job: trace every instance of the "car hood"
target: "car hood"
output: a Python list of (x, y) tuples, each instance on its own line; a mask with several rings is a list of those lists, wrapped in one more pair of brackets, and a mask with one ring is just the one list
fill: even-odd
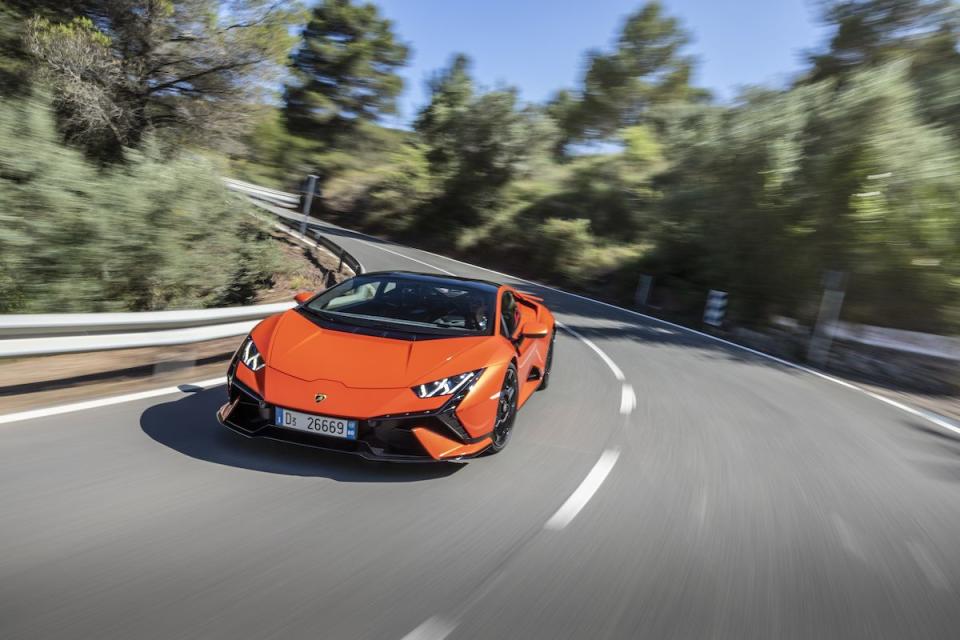
[(321, 327), (292, 309), (280, 315), (275, 322), (264, 322), (254, 333), (254, 338), (269, 367), (305, 381), (332, 380), (354, 388), (393, 388), (408, 387), (435, 379), (484, 367), (483, 346), (491, 337), (479, 336), (432, 339), (418, 341), (393, 339), (338, 331)]

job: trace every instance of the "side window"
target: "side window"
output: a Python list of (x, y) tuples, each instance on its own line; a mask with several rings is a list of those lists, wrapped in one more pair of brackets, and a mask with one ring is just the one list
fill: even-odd
[(508, 291), (503, 293), (501, 304), (501, 332), (506, 338), (511, 338), (517, 329), (518, 317), (516, 302), (512, 294)]

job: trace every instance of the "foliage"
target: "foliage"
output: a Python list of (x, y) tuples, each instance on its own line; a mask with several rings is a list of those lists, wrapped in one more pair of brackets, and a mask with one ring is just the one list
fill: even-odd
[(588, 54), (582, 89), (575, 95), (568, 92), (560, 92), (551, 104), (551, 111), (563, 127), (565, 142), (609, 136), (621, 128), (644, 123), (649, 109), (655, 105), (705, 99), (707, 94), (702, 90), (693, 88), (690, 84), (694, 60), (683, 52), (691, 39), (677, 19), (666, 15), (662, 4), (655, 0), (646, 4), (627, 18), (621, 31), (615, 51), (608, 53), (593, 51)]
[(854, 72), (863, 67), (881, 64), (906, 52), (927, 46), (938, 33), (952, 32), (955, 28), (955, 9), (951, 0), (830, 0), (824, 3), (822, 20), (835, 29), (826, 51), (809, 55), (812, 65), (810, 80), (816, 81)]
[[(673, 290), (668, 311), (698, 316), (707, 288), (731, 292), (731, 315), (737, 323), (764, 323), (773, 314), (791, 315), (809, 324), (816, 314), (824, 270), (840, 270), (850, 275), (845, 318), (936, 332), (957, 328), (960, 274), (957, 141), (960, 130), (960, 62), (952, 23), (943, 4), (929, 0), (865, 0), (825, 3), (828, 23), (834, 30), (824, 51), (812, 57), (810, 73), (786, 89), (749, 88), (731, 105), (712, 104), (688, 82), (694, 61), (684, 53), (689, 36), (654, 2), (629, 17), (612, 52), (591, 52), (581, 89), (561, 92), (544, 109), (520, 105), (513, 90), (479, 90), (471, 76), (469, 61), (461, 55), (430, 81), (430, 101), (418, 114), (412, 135), (371, 144), (371, 128), (355, 138), (355, 153), (312, 155), (331, 175), (322, 201), (345, 222), (562, 284), (628, 297), (640, 273), (653, 274), (660, 287)], [(587, 156), (570, 141), (602, 141), (601, 152)]]
[(285, 113), (289, 130), (331, 146), (336, 138), (349, 136), (360, 122), (375, 120), (394, 111), (394, 99), (402, 88), (402, 81), (396, 73), (397, 69), (405, 64), (409, 53), (407, 46), (396, 40), (390, 21), (380, 16), (376, 7), (371, 4), (354, 5), (350, 0), (324, 0), (313, 9), (303, 32), (300, 45), (291, 58), (292, 82), (286, 85), (284, 95)]
[(437, 74), (430, 83), (431, 101), (420, 113), (413, 127), (425, 146), (431, 174), (438, 183), (438, 196), (426, 213), (431, 223), (443, 221), (443, 230), (479, 225), (502, 203), (503, 190), (513, 179), (523, 176), (539, 158), (549, 153), (554, 135), (552, 125), (543, 114), (534, 109), (526, 109), (518, 107), (516, 91), (510, 88), (485, 92), (477, 91), (469, 72), (469, 61), (463, 54), (454, 57), (450, 67)]
[(813, 82), (833, 78), (842, 84), (851, 74), (868, 67), (906, 60), (910, 62), (909, 77), (918, 90), (917, 97), (923, 116), (929, 121), (949, 126), (955, 136), (960, 134), (960, 13), (955, 3), (949, 0), (834, 0), (824, 3), (823, 21), (833, 28), (833, 34), (825, 48), (809, 55), (811, 67), (804, 81)]
[[(827, 81), (783, 92), (753, 92), (744, 96), (740, 105), (701, 129), (694, 143), (677, 152), (679, 158), (666, 176), (665, 222), (651, 267), (671, 277), (733, 292), (742, 319), (762, 319), (773, 313), (797, 314), (812, 321), (823, 270), (830, 269), (851, 273), (850, 318), (942, 330), (960, 264), (955, 248), (960, 242), (960, 223), (952, 204), (960, 194), (960, 165), (951, 140), (943, 131), (922, 122), (915, 89), (910, 85), (906, 64), (896, 64), (853, 74), (842, 89)], [(916, 317), (915, 308), (926, 309), (925, 317)]]
[(590, 232), (604, 239), (614, 241), (641, 241), (653, 222), (651, 218), (658, 195), (650, 183), (651, 174), (644, 162), (637, 162), (626, 154), (579, 158), (567, 164), (564, 172), (555, 176), (551, 188), (531, 201), (518, 215), (518, 220), (524, 221), (526, 226), (545, 223), (550, 218), (588, 221)]
[[(690, 82), (696, 61), (687, 53), (690, 36), (659, 2), (649, 2), (626, 19), (611, 50), (589, 52), (581, 86), (558, 92), (547, 105), (523, 104), (512, 87), (477, 87), (467, 57), (458, 55), (429, 81), (430, 96), (407, 132), (382, 125), (402, 85), (396, 73), (409, 53), (373, 5), (326, 0), (311, 10), (282, 100), (251, 100), (262, 84), (252, 81), (286, 50), (291, 4), (202, 0), (0, 0), (17, 24), (0, 26), (0, 73), (23, 74), (24, 52), (11, 43), (23, 32), (56, 87), (58, 124), (75, 141), (94, 131), (86, 148), (138, 141), (140, 150), (112, 169), (97, 170), (76, 153), (57, 147), (48, 117), (23, 104), (4, 112), (11, 145), (17, 119), (31, 122), (29, 139), (44, 140), (25, 158), (6, 158), (0, 170), (0, 297), (9, 308), (36, 308), (39, 289), (17, 275), (30, 265), (48, 290), (71, 300), (113, 300), (112, 305), (141, 308), (249, 297), (267, 271), (257, 241), (219, 246), (210, 255), (240, 256), (236, 262), (212, 265), (196, 254), (171, 257), (191, 237), (178, 212), (203, 210), (211, 222), (205, 233), (246, 226), (226, 217), (222, 190), (192, 155), (159, 163), (155, 149), (190, 132), (196, 146), (217, 145), (217, 125), (203, 131), (192, 110), (215, 104), (219, 123), (251, 122), (229, 154), (230, 171), (257, 182), (296, 191), (308, 172), (322, 176), (313, 214), (515, 272), (628, 302), (641, 273), (654, 275), (664, 312), (697, 319), (708, 288), (729, 291), (731, 319), (741, 324), (764, 324), (775, 313), (810, 323), (815, 317), (826, 269), (848, 274), (844, 319), (918, 330), (960, 330), (960, 146), (960, 53), (954, 4), (945, 0), (823, 0), (828, 37), (792, 87), (748, 88), (730, 103), (717, 103)], [(269, 42), (252, 39), (224, 60), (255, 62), (160, 91), (153, 103), (139, 110), (114, 90), (135, 78), (165, 85), (156, 75), (139, 74), (143, 60), (171, 60), (170, 73), (185, 73), (187, 51), (199, 55), (198, 70), (209, 68), (233, 34), (221, 34), (238, 7), (266, 18), (241, 22)], [(156, 50), (143, 52), (133, 35), (148, 22), (156, 28)], [(28, 206), (61, 213), (58, 221), (25, 215)], [(195, 124), (163, 125), (167, 109)], [(190, 272), (210, 273), (209, 286), (189, 280)], [(137, 5), (127, 25), (118, 9)], [(175, 170), (188, 192), (177, 196)], [(118, 249), (107, 257), (99, 238)], [(26, 158), (38, 164), (24, 173)]]
[(243, 138), (244, 146), (231, 155), (232, 171), (239, 177), (254, 183), (276, 188), (299, 188), (290, 180), (300, 180), (306, 175), (314, 171), (315, 163), (315, 146), (310, 139), (288, 133), (282, 111), (272, 107), (264, 107), (257, 112), (250, 130)]
[(423, 147), (413, 142), (398, 142), (389, 146), (378, 156), (379, 160), (362, 167), (358, 166), (344, 172), (327, 184), (326, 199), (328, 206), (347, 213), (345, 222), (390, 235), (407, 236), (417, 223), (417, 215), (435, 194), (434, 189)]
[(59, 144), (52, 110), (40, 99), (8, 100), (0, 105), (0, 146), (20, 149), (0, 159), (0, 312), (64, 312), (162, 309), (175, 307), (249, 303), (256, 289), (264, 287), (279, 267), (273, 246), (255, 220), (244, 213), (244, 203), (230, 196), (207, 162), (198, 157), (185, 155), (171, 161), (157, 155), (149, 141), (142, 152), (131, 152), (127, 165), (103, 170), (88, 162), (80, 153)]
[(124, 148), (137, 146), (153, 131), (168, 146), (190, 143), (200, 134), (207, 145), (225, 144), (241, 132), (263, 81), (269, 78), (292, 45), (287, 29), (298, 14), (297, 8), (282, 0), (74, 0), (62, 3), (55, 17), (35, 17), (25, 30), (29, 50), (41, 64), (41, 72), (54, 87), (59, 125), (65, 136), (101, 158), (116, 160)]

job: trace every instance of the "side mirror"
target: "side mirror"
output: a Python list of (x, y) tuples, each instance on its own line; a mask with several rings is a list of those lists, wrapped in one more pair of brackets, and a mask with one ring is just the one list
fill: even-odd
[(310, 300), (314, 296), (314, 292), (300, 292), (294, 295), (294, 300), (299, 304), (303, 304)]
[(544, 338), (548, 335), (549, 331), (545, 324), (537, 322), (533, 322), (524, 326), (522, 333), (523, 337), (535, 339)]

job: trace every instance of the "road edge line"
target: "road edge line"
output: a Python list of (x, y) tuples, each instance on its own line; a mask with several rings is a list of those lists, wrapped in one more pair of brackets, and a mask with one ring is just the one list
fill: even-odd
[(7, 424), (92, 409), (161, 396), (186, 392), (180, 387), (196, 387), (205, 389), (221, 385), (226, 383), (226, 377), (210, 379), (187, 383), (177, 386), (170, 386), (149, 390), (50, 407), (0, 415), (0, 424)]

